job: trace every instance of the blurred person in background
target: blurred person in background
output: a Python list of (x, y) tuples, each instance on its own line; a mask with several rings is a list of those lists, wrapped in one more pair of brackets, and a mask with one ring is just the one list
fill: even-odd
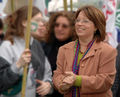
[(64, 94), (64, 97), (112, 97), (112, 95), (111, 88), (114, 81), (116, 71), (115, 66), (115, 62), (117, 53), (115, 48), (112, 48), (109, 44), (104, 42), (105, 36), (106, 35), (105, 31), (106, 21), (103, 13), (98, 9), (93, 6), (83, 6), (83, 7), (77, 10), (75, 18), (75, 27), (77, 38), (76, 40), (65, 45), (61, 47), (60, 47), (57, 58), (57, 68), (54, 72), (53, 79), (53, 83), (60, 93)]
[(0, 45), (2, 43), (4, 36), (3, 32), (4, 26), (2, 19), (0, 19)]
[(63, 11), (64, 12), (57, 12), (53, 14), (50, 18), (48, 22), (47, 29), (47, 31), (48, 35), (47, 33), (46, 43), (45, 41), (42, 45), (46, 55), (47, 55), (48, 59), (50, 62), (51, 63), (52, 71), (56, 70), (56, 60), (59, 47), (75, 39), (74, 21), (74, 15), (72, 13)]
[(34, 30), (31, 31), (31, 35), (36, 39), (41, 42), (46, 42), (48, 31), (47, 30), (48, 24), (48, 20), (43, 16), (41, 16), (41, 19), (40, 17), (38, 21), (40, 21), (39, 24), (36, 22), (33, 23), (32, 26)]
[(115, 80), (113, 86), (112, 87), (113, 97), (120, 97), (120, 45), (119, 43), (117, 47), (117, 51), (116, 64), (116, 72), (117, 70)]
[[(44, 51), (46, 56), (47, 56), (50, 63), (51, 64), (52, 72), (55, 70), (56, 70), (56, 61), (59, 47), (60, 47), (65, 44), (75, 39), (75, 35), (73, 34), (75, 34), (74, 25), (74, 17), (73, 13), (62, 11), (64, 12), (57, 12), (53, 14), (52, 15), (49, 20), (47, 26), (47, 35), (45, 40), (46, 40), (45, 42), (41, 42)], [(52, 96), (53, 97), (63, 97), (62, 95), (55, 90)]]
[[(47, 94), (51, 94), (52, 92), (52, 85), (51, 87), (52, 79), (52, 73), (50, 65), (47, 59), (44, 54), (44, 52), (42, 48), (40, 43), (32, 37), (31, 36), (30, 45), (31, 52), (29, 49), (25, 49), (25, 36), (27, 24), (27, 20), (28, 6), (25, 6), (17, 10), (6, 18), (7, 30), (5, 36), (5, 40), (0, 47), (0, 52), (1, 50), (0, 56), (9, 62), (11, 66), (10, 67), (11, 70), (15, 73), (19, 75), (19, 79), (20, 79), (21, 76), (22, 78), (23, 68), (25, 64), (29, 64), (28, 74), (27, 79), (26, 93), (26, 97), (38, 97), (43, 96), (47, 97)], [(37, 23), (41, 23), (41, 22), (40, 18), (42, 17), (42, 13), (41, 12), (38, 8), (34, 7), (33, 7), (31, 24), (33, 25)], [(10, 90), (2, 92), (2, 96), (0, 97), (10, 97), (8, 96), (17, 97), (21, 97), (21, 92), (20, 94), (21, 89), (17, 90), (19, 88), (16, 88), (15, 91), (13, 90), (13, 95), (8, 95)], [(15, 84), (16, 86), (19, 84), (21, 88), (21, 81), (22, 80), (17, 80)], [(1, 87), (5, 87), (4, 84), (5, 84), (7, 79), (3, 79), (1, 80), (2, 82), (0, 83), (4, 83), (3, 86)], [(5, 72), (5, 70), (9, 70), (4, 68), (2, 71), (9, 74), (10, 75), (8, 72)], [(4, 78), (8, 78), (6, 74), (2, 77)], [(35, 30), (31, 28), (31, 32), (33, 30)], [(13, 89), (14, 85), (10, 89), (12, 88)], [(19, 91), (15, 93), (14, 92), (16, 91)], [(11, 79), (14, 80), (14, 79), (15, 78)], [(36, 29), (38, 29), (37, 27)]]

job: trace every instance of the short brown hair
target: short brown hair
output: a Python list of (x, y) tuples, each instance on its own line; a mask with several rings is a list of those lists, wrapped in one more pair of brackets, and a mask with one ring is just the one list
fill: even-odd
[(97, 7), (86, 5), (88, 6), (81, 7), (81, 8), (77, 10), (75, 17), (76, 20), (78, 16), (81, 11), (85, 13), (84, 14), (88, 17), (88, 19), (92, 21), (97, 29), (97, 30), (94, 35), (94, 37), (95, 37), (97, 42), (103, 41), (105, 38), (106, 32), (105, 34), (106, 26), (106, 22), (105, 17), (103, 13), (103, 12), (96, 8)]
[(71, 35), (71, 37), (74, 41), (75, 37), (75, 33), (74, 24), (74, 14), (71, 12), (62, 11), (54, 13), (53, 13), (49, 20), (48, 27), (48, 37), (47, 42), (51, 42), (54, 41), (55, 37), (54, 32), (55, 24), (58, 17), (62, 16), (68, 19), (69, 23), (71, 27), (71, 33), (70, 31)]
[[(5, 40), (10, 40), (12, 44), (13, 42), (13, 36), (24, 37), (23, 27), (22, 22), (27, 20), (28, 13), (27, 15), (28, 11), (28, 6), (25, 6), (17, 10), (6, 18), (6, 21), (5, 19), (7, 26), (7, 30), (5, 36)], [(41, 11), (37, 8), (33, 6), (32, 11), (32, 17), (33, 17), (39, 13), (41, 13)]]

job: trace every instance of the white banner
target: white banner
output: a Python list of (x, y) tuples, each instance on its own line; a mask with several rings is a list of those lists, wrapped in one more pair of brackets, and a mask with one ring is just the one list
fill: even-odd
[(34, 0), (34, 5), (40, 9), (42, 11), (43, 15), (47, 15), (48, 12), (47, 9), (45, 2), (45, 0)]
[(4, 8), (7, 1), (8, 0), (2, 0), (0, 3), (0, 18), (2, 18), (6, 15), (5, 14), (3, 11)]
[[(63, 0), (51, 0), (48, 5), (48, 12), (52, 12), (63, 11), (64, 9), (64, 4)], [(70, 0), (67, 0), (67, 4), (68, 8), (67, 8), (69, 12), (70, 10)], [(78, 0), (73, 0), (73, 4), (78, 2)], [(78, 9), (73, 5), (73, 9), (74, 11)]]
[[(10, 14), (11, 12), (11, 0), (3, 0), (2, 4), (1, 2), (0, 5), (0, 12), (1, 14), (5, 13), (6, 14)], [(42, 11), (43, 15), (47, 15), (47, 10), (45, 2), (45, 0), (33, 0), (33, 5), (37, 7)], [(30, 0), (14, 0), (14, 6), (15, 10), (23, 6), (28, 5), (28, 1)]]
[(109, 41), (108, 41), (112, 46), (116, 48), (116, 47), (118, 43), (117, 42), (117, 31), (115, 27), (115, 18), (116, 12), (117, 0), (104, 0), (103, 3), (103, 11), (105, 15), (106, 19), (106, 23), (107, 23), (106, 27), (106, 31), (108, 35), (109, 39)]

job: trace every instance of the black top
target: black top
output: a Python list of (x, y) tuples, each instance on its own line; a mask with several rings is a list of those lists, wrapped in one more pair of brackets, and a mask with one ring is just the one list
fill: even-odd
[(42, 46), (46, 56), (47, 56), (50, 63), (51, 64), (52, 72), (55, 70), (56, 70), (56, 66), (58, 66), (56, 64), (57, 56), (59, 48), (60, 47), (64, 45), (64, 44), (68, 44), (67, 43), (72, 41), (72, 40), (70, 37), (68, 40), (61, 42), (56, 39), (55, 39), (53, 43), (46, 43), (42, 42)]
[(1, 92), (5, 91), (7, 89), (12, 87), (19, 79), (19, 75), (15, 73), (12, 71), (10, 66), (12, 66), (6, 61), (8, 60), (3, 59), (5, 58), (0, 57), (0, 95), (1, 93)]
[[(50, 63), (51, 64), (52, 72), (52, 74), (54, 70), (56, 70), (57, 65), (56, 64), (57, 56), (59, 48), (60, 47), (64, 45), (64, 44), (68, 44), (67, 43), (72, 41), (72, 38), (70, 38), (67, 40), (62, 42), (57, 40), (56, 38), (53, 43), (44, 43), (42, 42), (43, 49), (45, 53), (46, 57), (47, 56)], [(55, 91), (52, 96), (53, 97), (63, 97), (63, 95), (62, 95), (55, 90)]]

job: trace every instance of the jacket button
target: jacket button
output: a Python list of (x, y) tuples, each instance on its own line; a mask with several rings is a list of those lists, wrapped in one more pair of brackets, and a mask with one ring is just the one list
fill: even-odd
[(84, 68), (84, 64), (81, 64), (81, 67)]

